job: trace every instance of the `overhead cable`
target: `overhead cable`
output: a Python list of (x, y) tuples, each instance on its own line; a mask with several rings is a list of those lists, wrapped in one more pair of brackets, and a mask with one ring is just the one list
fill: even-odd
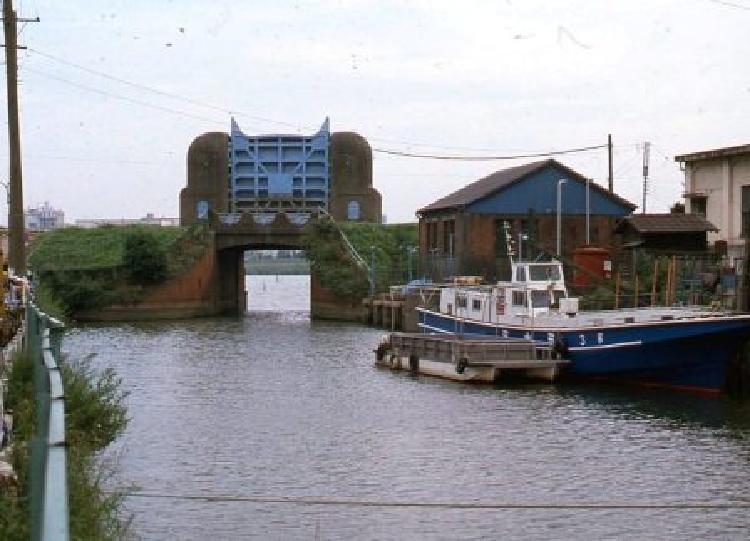
[(584, 152), (598, 149), (607, 148), (608, 144), (601, 144), (562, 150), (543, 152), (512, 155), (492, 156), (451, 155), (421, 154), (385, 149), (373, 148), (373, 152), (401, 157), (442, 160), (469, 161), (480, 161), (509, 160), (525, 158), (550, 157), (554, 156)]
[[(233, 115), (247, 118), (252, 120), (290, 127), (300, 132), (302, 128), (309, 129), (315, 129), (314, 127), (302, 125), (261, 116), (251, 113), (206, 102), (172, 92), (165, 91), (148, 85), (131, 81), (63, 58), (29, 46), (28, 51), (48, 59), (115, 82), (168, 98), (182, 101), (197, 106), (221, 112), (227, 115)], [(416, 154), (386, 149), (372, 149), (376, 152), (404, 157), (427, 158), (433, 159), (473, 161), (494, 160), (507, 160), (516, 158), (553, 156), (607, 147), (604, 145), (600, 146), (588, 147), (579, 150), (575, 149), (568, 151), (523, 154), (518, 156), (496, 157), (483, 157), (439, 156)], [(378, 137), (369, 137), (370, 140), (405, 145), (411, 147), (422, 147), (452, 150), (484, 152), (492, 150), (488, 148), (473, 148), (441, 145), (408, 141), (397, 139), (389, 139)]]

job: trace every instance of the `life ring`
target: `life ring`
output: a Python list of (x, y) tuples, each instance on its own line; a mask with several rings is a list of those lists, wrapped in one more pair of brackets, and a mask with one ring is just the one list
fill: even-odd
[(463, 358), (459, 359), (456, 365), (456, 372), (459, 374), (463, 374), (468, 366), (468, 361), (465, 357), (461, 357)]

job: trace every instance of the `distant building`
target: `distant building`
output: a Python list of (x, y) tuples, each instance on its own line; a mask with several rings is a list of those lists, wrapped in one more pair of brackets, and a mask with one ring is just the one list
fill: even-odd
[(52, 208), (47, 201), (43, 204), (35, 208), (28, 208), (24, 214), (24, 223), (27, 230), (39, 232), (60, 228), (64, 226), (64, 212), (58, 209)]
[(144, 218), (128, 219), (123, 218), (119, 219), (106, 218), (96, 219), (76, 219), (75, 226), (83, 228), (93, 228), (106, 225), (116, 225), (120, 226), (129, 225), (144, 225), (175, 226), (179, 226), (179, 218), (165, 217), (157, 217), (152, 213), (148, 213)]
[(424, 266), (437, 280), (452, 275), (477, 275), (489, 279), (507, 279), (510, 271), (505, 227), (507, 222), (515, 252), (520, 238), (523, 259), (532, 259), (543, 252), (551, 256), (556, 253), (557, 207), (557, 193), (559, 180), (566, 180), (561, 186), (561, 255), (564, 261), (572, 259), (573, 250), (586, 243), (586, 192), (588, 183), (590, 218), (590, 243), (616, 252), (620, 241), (613, 235), (616, 221), (636, 209), (634, 205), (553, 159), (549, 159), (498, 171), (430, 204), (418, 211), (420, 256)]
[(719, 240), (727, 242), (727, 254), (733, 260), (742, 256), (745, 239), (750, 237), (750, 144), (702, 151), (676, 156), (675, 160), (683, 165), (685, 176), (685, 187), (686, 213), (701, 215), (718, 227), (718, 231), (710, 232), (708, 239), (711, 243)]

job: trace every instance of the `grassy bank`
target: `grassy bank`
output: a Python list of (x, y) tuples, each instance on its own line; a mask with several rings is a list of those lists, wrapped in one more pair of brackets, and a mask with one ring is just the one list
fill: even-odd
[(127, 303), (139, 301), (148, 287), (162, 282), (188, 268), (205, 250), (207, 235), (204, 229), (137, 225), (133, 226), (108, 226), (90, 229), (72, 228), (59, 229), (42, 234), (35, 242), (29, 258), (29, 266), (34, 273), (37, 301), (47, 312), (57, 317), (69, 318), (79, 311), (97, 308), (117, 303)]
[[(338, 225), (328, 220), (320, 222), (309, 229), (305, 241), (307, 254), (312, 268), (324, 286), (341, 296), (353, 298), (361, 298), (367, 295), (369, 286), (366, 272), (354, 262), (342, 240), (339, 230), (343, 232), (368, 266), (374, 262), (375, 291), (386, 291), (388, 286), (405, 282), (408, 278), (409, 255), (408, 248), (418, 245), (418, 233), (417, 224), (378, 224), (347, 222)], [(412, 256), (412, 264), (416, 266), (416, 257)]]

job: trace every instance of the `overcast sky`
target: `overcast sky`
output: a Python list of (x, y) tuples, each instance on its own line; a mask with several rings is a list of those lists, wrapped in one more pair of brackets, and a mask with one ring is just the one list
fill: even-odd
[[(681, 196), (683, 176), (673, 158), (675, 154), (750, 142), (750, 0), (548, 1), (494, 0), (489, 2), (354, 0), (350, 1), (160, 0), (82, 1), (16, 0), (14, 5), (20, 17), (41, 17), (41, 22), (21, 26), (20, 77), (21, 129), (26, 207), (48, 202), (66, 212), (66, 220), (178, 215), (178, 193), (186, 183), (185, 154), (191, 139), (206, 131), (229, 131), (231, 111), (245, 133), (313, 133), (328, 115), (333, 131), (357, 131), (375, 148), (437, 154), (513, 154), (603, 144), (611, 132), (615, 146), (615, 189), (621, 196), (641, 205), (642, 142), (651, 141), (651, 186), (647, 210), (664, 211)], [(527, 161), (472, 163), (401, 158), (374, 153), (374, 185), (383, 195), (383, 209), (389, 222), (413, 221), (416, 209), (495, 170)], [(564, 163), (606, 185), (606, 149), (560, 158)], [(7, 179), (7, 123), (1, 139), (2, 180)]]

